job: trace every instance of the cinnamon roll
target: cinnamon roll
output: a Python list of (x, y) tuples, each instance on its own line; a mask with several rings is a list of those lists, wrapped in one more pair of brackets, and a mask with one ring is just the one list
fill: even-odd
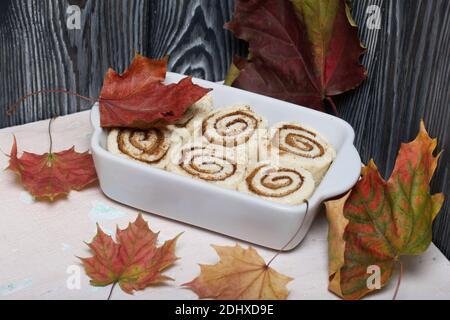
[(171, 154), (171, 159), (166, 170), (185, 176), (190, 177), (208, 182), (232, 189), (236, 189), (238, 184), (241, 182), (245, 175), (245, 166), (236, 161), (236, 156), (231, 149), (201, 141), (202, 142), (191, 142), (177, 148)]
[(280, 203), (292, 205), (297, 205), (302, 203), (312, 195), (315, 187), (315, 183), (311, 173), (297, 165), (287, 164), (276, 166), (267, 161), (262, 161), (257, 164), (244, 181), (239, 184), (238, 189), (239, 191), (258, 196), (265, 199)]
[(268, 142), (266, 158), (270, 158), (273, 163), (279, 163), (280, 165), (289, 164), (293, 164), (302, 167), (311, 172), (317, 185), (318, 185), (336, 156), (336, 152), (326, 139), (313, 129), (294, 122), (283, 122), (278, 124), (271, 129), (270, 139)]
[(147, 130), (143, 130), (123, 128), (112, 129), (108, 134), (107, 145), (108, 150), (113, 153), (119, 155), (152, 165), (159, 168), (164, 169), (169, 161), (169, 151), (174, 145), (178, 144), (176, 139), (172, 132), (166, 128), (159, 128), (155, 127)]
[(196, 132), (201, 131), (202, 122), (212, 109), (213, 101), (212, 97), (210, 95), (206, 95), (201, 99), (188, 108), (183, 117), (178, 120), (172, 124), (168, 125), (168, 129), (178, 132), (176, 133), (185, 137), (190, 137)]
[(267, 129), (267, 120), (258, 115), (247, 105), (237, 105), (231, 107), (219, 109), (210, 113), (203, 121), (202, 128), (202, 134), (209, 143), (234, 149), (238, 153), (247, 156), (249, 162), (257, 162), (260, 142)]

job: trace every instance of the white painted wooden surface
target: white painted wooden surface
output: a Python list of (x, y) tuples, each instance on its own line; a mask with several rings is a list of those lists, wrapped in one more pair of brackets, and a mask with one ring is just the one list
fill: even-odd
[[(0, 181), (0, 299), (107, 299), (110, 287), (100, 288), (91, 287), (76, 257), (90, 254), (83, 241), (90, 241), (95, 233), (95, 223), (99, 222), (106, 232), (113, 232), (117, 224), (122, 228), (135, 219), (137, 211), (108, 200), (96, 185), (81, 192), (72, 192), (68, 198), (52, 204), (34, 201), (23, 189), (12, 172), (2, 171)], [(235, 240), (203, 230), (152, 215), (147, 213), (144, 217), (154, 231), (161, 231), (159, 240), (164, 241), (184, 231), (177, 248), (177, 254), (181, 258), (167, 273), (176, 280), (163, 286), (154, 287), (137, 293), (133, 296), (123, 293), (117, 286), (111, 299), (197, 299), (192, 291), (179, 287), (199, 274), (198, 263), (214, 264), (218, 259), (210, 244), (234, 245)], [(316, 220), (306, 240), (294, 251), (280, 255), (271, 266), (279, 271), (296, 279), (289, 284), (290, 293), (289, 299), (337, 299), (327, 289), (327, 223), (323, 215)], [(450, 262), (432, 244), (424, 256), (404, 258), (405, 272), (398, 299), (450, 299)], [(88, 111), (59, 118), (53, 123), (54, 150), (61, 150), (75, 145), (78, 152), (88, 149), (91, 130)], [(12, 141), (12, 132), (17, 136), (19, 149), (37, 153), (47, 152), (48, 147), (47, 120), (22, 126), (0, 130), (0, 146), (3, 151), (9, 153)], [(70, 275), (67, 270), (73, 272), (80, 271), (81, 280), (79, 289), (70, 290), (67, 285)], [(394, 278), (388, 287), (378, 294), (372, 295), (369, 299), (389, 299), (393, 296)], [(274, 251), (257, 248), (266, 261), (273, 257)], [(0, 155), (2, 167), (7, 166), (8, 157)]]

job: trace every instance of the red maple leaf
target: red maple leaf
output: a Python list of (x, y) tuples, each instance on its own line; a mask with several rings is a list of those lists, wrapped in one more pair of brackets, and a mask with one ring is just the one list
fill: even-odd
[(17, 144), (15, 136), (11, 151), (8, 169), (18, 174), (24, 187), (36, 198), (48, 199), (51, 201), (58, 197), (66, 195), (72, 190), (80, 190), (97, 180), (97, 177), (93, 161), (92, 156), (89, 152), (79, 153), (75, 151), (74, 147), (64, 151), (53, 153), (50, 146), (50, 152), (40, 155), (28, 152), (24, 152), (20, 159), (17, 155)]
[(207, 94), (212, 89), (206, 89), (192, 83), (192, 77), (183, 78), (179, 83), (166, 85), (161, 82), (165, 79), (167, 64), (167, 59), (159, 60), (153, 60), (137, 54), (130, 66), (123, 74), (119, 74), (110, 68), (105, 77), (103, 87), (100, 94), (100, 121), (102, 127), (131, 127), (144, 129), (150, 127), (158, 120), (164, 120), (168, 122), (172, 122), (180, 118), (190, 106)]
[(176, 242), (180, 234), (173, 239), (167, 241), (160, 247), (155, 246), (157, 243), (158, 233), (154, 233), (148, 226), (147, 222), (143, 218), (140, 213), (135, 222), (129, 224), (125, 230), (116, 229), (116, 242), (108, 235), (103, 232), (99, 226), (95, 237), (88, 245), (94, 254), (94, 256), (87, 258), (80, 258), (87, 274), (91, 279), (91, 284), (95, 286), (106, 286), (112, 284), (111, 293), (116, 283), (126, 292), (131, 294), (136, 290), (142, 290), (151, 285), (163, 282), (172, 279), (162, 274), (163, 271), (174, 263), (178, 259), (175, 254)]

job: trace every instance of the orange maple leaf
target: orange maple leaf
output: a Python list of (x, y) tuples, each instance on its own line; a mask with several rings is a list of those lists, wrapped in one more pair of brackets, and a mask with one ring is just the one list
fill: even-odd
[(67, 195), (72, 190), (80, 190), (97, 180), (97, 177), (93, 161), (92, 156), (89, 152), (79, 153), (75, 151), (74, 147), (64, 151), (53, 153), (50, 146), (50, 152), (40, 155), (26, 152), (19, 158), (17, 155), (17, 144), (15, 136), (11, 151), (8, 169), (18, 174), (24, 187), (35, 197), (52, 201), (56, 198)]
[(178, 259), (175, 255), (176, 242), (181, 233), (173, 239), (166, 241), (162, 246), (158, 247), (156, 245), (158, 234), (151, 231), (140, 213), (135, 222), (130, 224), (126, 229), (121, 230), (117, 227), (116, 236), (117, 243), (108, 235), (104, 233), (97, 224), (98, 231), (91, 243), (87, 244), (94, 254), (94, 256), (89, 258), (80, 258), (87, 274), (91, 279), (90, 283), (95, 286), (105, 286), (118, 283), (123, 291), (130, 294), (137, 290), (142, 290), (151, 285), (173, 279), (162, 274), (163, 271), (170, 266)]
[(244, 249), (237, 244), (235, 247), (219, 246), (212, 245), (221, 259), (216, 265), (200, 265), (201, 269), (201, 274), (196, 278), (190, 282), (183, 285), (190, 288), (201, 298), (210, 298), (224, 300), (228, 299), (233, 300), (277, 300), (286, 299), (288, 295), (288, 291), (285, 286), (294, 279), (279, 273), (267, 265), (263, 259), (254, 248)]

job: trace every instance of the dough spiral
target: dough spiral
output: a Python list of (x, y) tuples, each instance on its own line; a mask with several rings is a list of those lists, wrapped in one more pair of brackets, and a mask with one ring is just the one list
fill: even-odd
[(126, 129), (119, 128), (117, 129), (112, 129), (109, 134), (107, 144), (110, 152), (152, 165), (164, 169), (168, 161), (168, 152), (174, 142), (170, 130), (163, 128), (151, 128), (147, 130)]
[(285, 204), (296, 205), (303, 203), (306, 199), (310, 197), (314, 190), (314, 180), (310, 172), (298, 166), (287, 165), (275, 166), (266, 161), (257, 164), (255, 168), (238, 187), (238, 190), (244, 192), (258, 196), (262, 198)]
[(267, 120), (258, 115), (247, 105), (238, 105), (230, 107), (216, 110), (211, 113), (203, 120), (202, 129), (202, 135), (209, 143), (235, 149), (237, 153), (247, 156), (248, 162), (253, 163), (258, 161), (258, 155), (261, 140), (265, 137), (267, 126)]
[(236, 156), (231, 148), (230, 149), (215, 145), (206, 143), (202, 142), (191, 142), (177, 148), (173, 153), (168, 168), (169, 171), (197, 179), (202, 180), (229, 188), (235, 189), (239, 183), (245, 177), (245, 166), (236, 161)]
[(336, 153), (332, 146), (315, 130), (300, 124), (293, 122), (284, 122), (278, 124), (272, 128), (271, 137), (268, 143), (268, 154), (265, 158), (270, 158), (276, 164), (295, 164), (311, 172), (317, 185), (318, 185), (336, 156)]
[(202, 122), (204, 118), (208, 115), (211, 110), (213, 104), (213, 100), (210, 95), (206, 95), (201, 99), (188, 108), (182, 118), (176, 121), (172, 124), (167, 127), (172, 130), (178, 130), (180, 129), (187, 130), (190, 136), (196, 128), (201, 128)]

